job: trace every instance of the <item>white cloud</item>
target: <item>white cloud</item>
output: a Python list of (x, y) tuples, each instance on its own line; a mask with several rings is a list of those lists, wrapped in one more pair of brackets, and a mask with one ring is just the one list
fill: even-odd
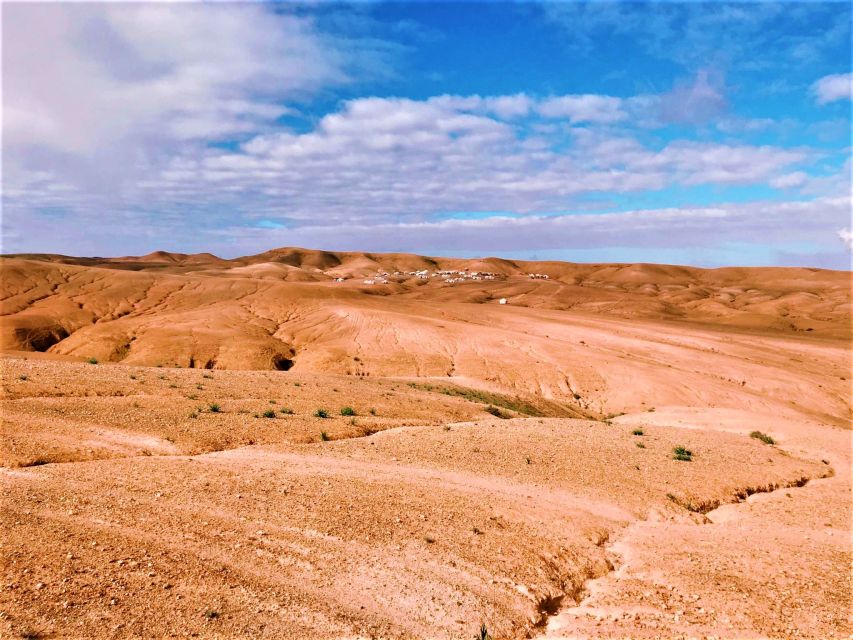
[[(851, 197), (835, 197), (803, 202), (751, 202), (703, 207), (680, 207), (573, 215), (525, 216), (494, 215), (478, 219), (448, 219), (435, 221), (387, 222), (377, 223), (355, 221), (332, 225), (322, 224), (292, 229), (266, 230), (235, 226), (216, 233), (230, 244), (230, 251), (250, 252), (262, 247), (284, 245), (308, 246), (344, 250), (429, 252), (430, 248), (440, 247), (444, 251), (464, 252), (469, 255), (503, 255), (521, 252), (580, 249), (585, 250), (630, 247), (634, 249), (687, 249), (698, 252), (723, 246), (742, 247), (758, 242), (792, 264), (801, 264), (801, 256), (790, 252), (791, 242), (814, 247), (816, 253), (825, 252), (831, 267), (844, 268), (846, 259), (835, 252), (838, 224), (849, 216)], [(795, 239), (790, 234), (795, 227), (798, 231)]]
[(809, 177), (804, 172), (798, 171), (779, 176), (770, 180), (769, 185), (778, 189), (793, 189), (801, 187), (807, 183)]
[(328, 84), (346, 82), (347, 75), (339, 54), (325, 43), (308, 19), (279, 14), (255, 4), (217, 6), (143, 4), (53, 4), (15, 4), (4, 7), (4, 136), (7, 145), (46, 148), (63, 152), (91, 154), (123, 141), (141, 138), (159, 140), (220, 137), (255, 129), (287, 112), (280, 100), (298, 97)]
[[(251, 219), (287, 219), (309, 225), (356, 220), (382, 224), (389, 220), (418, 220), (447, 211), (513, 211), (521, 214), (565, 209), (580, 194), (597, 193), (617, 194), (661, 189), (678, 185), (743, 185), (791, 179), (791, 168), (809, 157), (805, 152), (774, 147), (674, 141), (658, 149), (647, 147), (631, 136), (592, 127), (558, 127), (546, 134), (531, 133), (531, 119), (521, 120), (499, 118), (492, 105), (504, 104), (503, 97), (441, 96), (424, 100), (373, 97), (351, 100), (323, 118), (308, 132), (279, 131), (254, 136), (234, 150), (210, 149), (175, 154), (123, 189), (54, 191), (44, 188), (51, 183), (80, 187), (73, 180), (41, 171), (36, 177), (12, 177), (19, 185), (7, 192), (5, 204), (15, 212), (38, 206), (58, 206), (64, 196), (66, 205), (83, 211), (139, 207), (192, 214), (200, 202), (211, 210), (228, 210)], [(521, 104), (515, 95), (510, 102)]]
[(340, 111), (323, 117), (314, 130), (303, 134), (284, 132), (258, 137), (246, 143), (238, 152), (211, 154), (200, 160), (190, 159), (164, 173), (157, 191), (161, 194), (193, 184), (209, 192), (226, 184), (248, 192), (259, 188), (278, 202), (268, 210), (301, 219), (371, 217), (379, 224), (384, 216), (411, 218), (444, 211), (486, 210), (539, 211), (563, 208), (576, 194), (595, 192), (625, 193), (682, 184), (748, 184), (767, 180), (807, 157), (803, 152), (767, 147), (674, 141), (659, 150), (648, 149), (632, 137), (617, 137), (583, 128), (528, 137), (524, 132), (527, 123), (516, 125), (482, 114), (491, 98), (446, 96), (422, 101), (382, 98), (357, 99), (346, 103)]
[(702, 124), (718, 117), (726, 111), (727, 105), (723, 80), (720, 74), (707, 69), (697, 71), (697, 75), (688, 82), (677, 82), (671, 92), (661, 96), (661, 115), (665, 121), (689, 124)]
[(573, 123), (611, 123), (623, 120), (628, 116), (622, 108), (622, 100), (612, 96), (588, 95), (571, 95), (554, 97), (543, 101), (537, 107), (537, 111), (542, 115), (549, 118), (567, 118)]
[(853, 249), (853, 231), (849, 228), (843, 228), (838, 230), (837, 234), (847, 248), (848, 249)]
[(812, 91), (818, 103), (822, 105), (839, 100), (851, 100), (853, 97), (853, 73), (844, 73), (825, 76), (816, 81), (812, 86)]

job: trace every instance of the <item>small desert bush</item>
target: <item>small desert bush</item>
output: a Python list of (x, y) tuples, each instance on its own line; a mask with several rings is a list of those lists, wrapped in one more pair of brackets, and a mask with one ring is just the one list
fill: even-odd
[(340, 414), (343, 416), (353, 416), (357, 415), (355, 410), (351, 407), (347, 406), (340, 409)]
[(94, 365), (98, 364), (98, 362), (97, 358), (91, 357), (87, 359), (87, 361), (88, 363)]
[(279, 410), (281, 414), (286, 415), (291, 415), (295, 412), (290, 408), (288, 408), (284, 407)]
[(275, 418), (276, 414), (274, 410), (270, 409), (263, 411), (262, 417), (267, 418)]
[(21, 374), (23, 375), (19, 375), (18, 378), (21, 381), (27, 381), (29, 376)]
[(645, 449), (646, 447), (644, 443), (641, 442), (637, 442), (635, 443), (637, 448)]
[(215, 403), (213, 403), (209, 405), (209, 411), (213, 413), (217, 413), (221, 412), (221, 408), (219, 404)]
[(486, 627), (485, 623), (482, 623), (479, 631), (475, 637), (475, 640), (493, 640)]
[(377, 412), (375, 408), (370, 408), (369, 411), (370, 415), (375, 416), (377, 415)]
[(329, 417), (328, 412), (321, 408), (319, 408), (314, 411), (313, 416), (319, 418), (324, 419)]
[(323, 441), (328, 441), (331, 439), (326, 431), (321, 431), (320, 434), (320, 440)]
[(682, 446), (678, 446), (673, 449), (673, 459), (680, 461), (692, 461), (692, 451)]
[(502, 412), (499, 408), (492, 405), (490, 405), (485, 408), (486, 412), (496, 417), (503, 419), (507, 419), (509, 416)]
[(758, 431), (753, 431), (749, 434), (751, 438), (758, 439), (766, 444), (771, 445), (775, 444), (775, 440), (770, 436), (762, 432)]
[(637, 436), (642, 436), (645, 434), (644, 433), (643, 429), (639, 428), (632, 430), (632, 435)]

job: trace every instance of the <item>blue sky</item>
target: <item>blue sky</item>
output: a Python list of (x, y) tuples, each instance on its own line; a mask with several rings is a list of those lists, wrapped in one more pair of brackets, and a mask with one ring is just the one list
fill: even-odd
[(849, 3), (530, 3), (240, 4), (6, 4), (3, 8), (3, 252), (46, 251), (80, 255), (142, 254), (157, 249), (236, 256), (286, 245), (339, 249), (596, 261), (635, 261), (719, 265), (798, 265), (850, 269), (851, 12)]

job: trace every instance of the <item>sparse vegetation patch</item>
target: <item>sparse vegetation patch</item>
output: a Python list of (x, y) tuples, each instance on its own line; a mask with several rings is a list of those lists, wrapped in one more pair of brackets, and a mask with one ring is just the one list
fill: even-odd
[(774, 445), (775, 441), (772, 437), (760, 431), (753, 431), (749, 434), (751, 438), (757, 439), (769, 445)]
[(679, 461), (692, 461), (693, 452), (688, 449), (682, 446), (678, 446), (673, 449), (673, 459)]
[(498, 408), (494, 406), (490, 405), (485, 408), (486, 412), (496, 417), (503, 419), (507, 419), (510, 417)]
[(470, 401), (509, 410), (524, 415), (538, 417), (565, 417), (574, 415), (558, 404), (543, 400), (538, 401), (544, 406), (540, 407), (520, 397), (512, 397), (501, 394), (451, 385), (438, 385), (409, 382), (409, 387), (426, 391), (440, 393), (450, 396), (463, 398)]

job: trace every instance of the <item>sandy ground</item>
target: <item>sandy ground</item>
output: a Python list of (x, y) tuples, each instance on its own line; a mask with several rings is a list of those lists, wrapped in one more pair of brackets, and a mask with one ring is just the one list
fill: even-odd
[[(851, 493), (849, 277), (816, 270), (697, 270), (649, 265), (529, 265), (502, 261), (481, 263), (507, 277), (488, 283), (401, 285), (389, 293), (330, 280), (336, 274), (361, 277), (379, 268), (463, 267), (416, 257), (281, 251), (229, 262), (210, 257), (164, 254), (99, 262), (51, 257), (3, 260), (2, 388), (0, 636), (15, 638), (259, 637), (280, 638), (473, 638), (484, 624), (493, 638), (846, 638), (851, 636)], [(554, 280), (529, 282), (526, 271), (550, 272)], [(511, 305), (493, 304), (500, 293), (518, 296)], [(690, 460), (674, 459), (678, 446), (691, 451)], [(749, 435), (754, 430), (769, 435), (773, 445)]]

